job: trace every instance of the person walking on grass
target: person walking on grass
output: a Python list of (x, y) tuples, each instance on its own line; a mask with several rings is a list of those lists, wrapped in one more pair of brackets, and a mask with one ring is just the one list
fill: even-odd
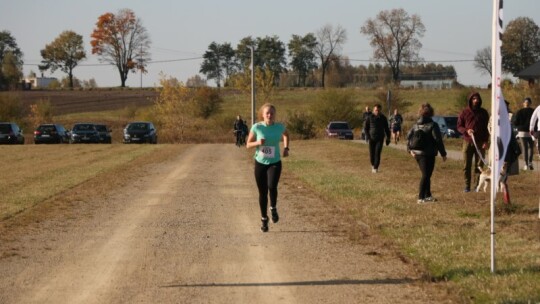
[(518, 132), (517, 137), (520, 139), (524, 154), (524, 158), (525, 164), (522, 170), (534, 170), (533, 166), (534, 146), (533, 136), (531, 135), (529, 130), (530, 122), (534, 110), (530, 107), (531, 103), (531, 99), (528, 97), (523, 100), (523, 108), (517, 111), (513, 118), (513, 123), (516, 128)]
[(403, 120), (403, 118), (401, 114), (400, 115), (397, 108), (395, 108), (394, 111), (393, 115), (391, 115), (389, 119), (390, 123), (390, 127), (394, 144), (396, 144), (399, 142), (401, 135), (401, 127)]
[(283, 140), (284, 146), (283, 153), (283, 157), (289, 156), (289, 136), (284, 124), (275, 122), (276, 109), (274, 105), (267, 103), (259, 109), (259, 119), (262, 120), (252, 126), (248, 136), (246, 148), (256, 148), (254, 157), (255, 161), (255, 169), (254, 167), (255, 178), (259, 193), (259, 203), (262, 223), (261, 232), (268, 232), (268, 195), (270, 198), (270, 206), (272, 222), (276, 224), (279, 220), (277, 208), (278, 185), (282, 169), (280, 150), (280, 141)]
[(529, 128), (529, 133), (530, 131), (531, 136), (535, 137), (537, 142), (537, 152), (540, 157), (540, 104), (534, 111), (531, 117)]
[(380, 104), (376, 104), (373, 109), (372, 115), (368, 116), (367, 120), (364, 123), (364, 127), (368, 143), (369, 144), (370, 160), (372, 167), (372, 173), (377, 173), (380, 164), (380, 160), (383, 144), (386, 138), (386, 145), (389, 145), (390, 141), (390, 132), (387, 119), (385, 115), (381, 113), (381, 108), (382, 108)]
[(407, 136), (407, 150), (418, 163), (421, 173), (417, 203), (421, 204), (426, 203), (434, 202), (437, 200), (432, 196), (431, 187), (431, 178), (435, 165), (435, 160), (438, 153), (441, 154), (443, 161), (446, 161), (447, 155), (438, 124), (433, 121), (434, 110), (429, 103), (421, 104), (419, 111), (419, 119), (410, 130)]
[[(475, 186), (478, 182), (480, 173), (478, 166), (481, 158), (485, 158), (485, 151), (489, 144), (489, 133), (488, 128), (489, 114), (482, 106), (482, 100), (479, 92), (473, 92), (467, 97), (468, 106), (458, 115), (457, 129), (463, 136), (462, 150), (464, 165), (463, 169), (465, 182), (464, 192), (470, 192), (471, 186), (471, 179), (474, 177)], [(474, 172), (473, 169), (473, 157), (474, 159)]]

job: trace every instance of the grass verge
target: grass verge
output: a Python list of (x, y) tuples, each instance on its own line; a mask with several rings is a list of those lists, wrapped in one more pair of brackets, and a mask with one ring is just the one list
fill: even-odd
[(422, 266), (428, 279), (432, 281), (447, 281), (457, 289), (462, 300), (476, 302), (523, 303), (540, 301), (540, 221), (538, 217), (538, 200), (540, 196), (539, 175), (530, 171), (511, 177), (509, 182), (513, 201), (512, 206), (497, 203), (496, 228), (496, 242), (497, 274), (490, 274), (490, 218), (489, 193), (462, 193), (462, 179), (461, 162), (450, 160), (444, 162), (438, 157), (432, 180), (432, 192), (440, 201), (427, 205), (417, 205), (416, 200), (420, 172), (416, 163), (408, 154), (394, 149), (384, 148), (379, 174), (372, 174), (367, 146), (354, 142), (320, 140), (294, 142), (294, 153), (286, 162), (287, 170), (343, 212), (368, 225), (372, 231), (391, 241), (403, 255)]

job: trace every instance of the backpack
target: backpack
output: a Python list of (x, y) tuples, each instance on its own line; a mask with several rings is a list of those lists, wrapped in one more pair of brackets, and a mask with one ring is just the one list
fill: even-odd
[(432, 140), (432, 131), (433, 123), (429, 123), (421, 125), (416, 124), (413, 128), (412, 135), (409, 141), (409, 150), (424, 150), (429, 144)]

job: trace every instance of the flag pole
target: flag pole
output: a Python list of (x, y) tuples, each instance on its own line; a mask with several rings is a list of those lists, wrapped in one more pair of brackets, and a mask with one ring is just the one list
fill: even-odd
[(495, 273), (495, 199), (497, 186), (495, 182), (497, 179), (495, 175), (498, 173), (495, 166), (496, 134), (495, 130), (498, 123), (497, 107), (496, 106), (498, 101), (497, 94), (497, 89), (500, 85), (500, 79), (498, 79), (499, 71), (500, 67), (497, 66), (497, 56), (499, 51), (497, 42), (498, 36), (497, 25), (498, 21), (499, 0), (493, 0), (493, 12), (492, 35), (492, 57), (491, 61), (492, 65), (491, 100), (491, 114), (492, 118), (491, 125), (491, 146), (489, 150), (489, 156), (490, 164), (492, 168), (491, 172), (490, 207), (490, 231), (491, 243), (490, 247), (491, 255), (491, 273)]

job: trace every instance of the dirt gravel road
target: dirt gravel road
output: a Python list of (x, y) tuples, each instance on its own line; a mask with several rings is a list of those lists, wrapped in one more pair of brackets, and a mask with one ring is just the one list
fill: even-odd
[(286, 162), (280, 189), (279, 207), (281, 218), (279, 224), (271, 224), (269, 233), (261, 233), (256, 189), (251, 163), (247, 161), (245, 151), (232, 145), (208, 145), (193, 145), (173, 159), (148, 169), (127, 186), (89, 203), (98, 206), (91, 212), (81, 213), (66, 221), (43, 221), (2, 248), (17, 253), (3, 256), (0, 260), (0, 303), (284, 303), (440, 303), (443, 299), (428, 289), (411, 266), (380, 244), (353, 242), (342, 233), (333, 213), (317, 198), (287, 175)]

